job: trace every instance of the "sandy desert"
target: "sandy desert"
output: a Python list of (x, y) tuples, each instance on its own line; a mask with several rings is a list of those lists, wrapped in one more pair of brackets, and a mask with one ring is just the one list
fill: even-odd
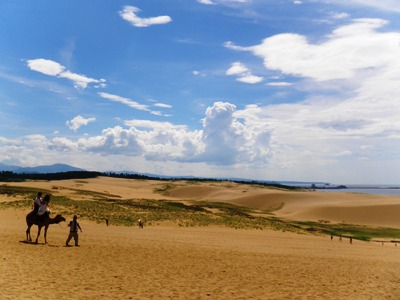
[[(72, 219), (72, 215), (66, 215), (67, 221), (50, 227), (47, 236), (48, 244), (44, 244), (42, 235), (38, 244), (27, 243), (25, 217), (30, 209), (2, 208), (0, 212), (0, 238), (1, 246), (0, 267), (1, 299), (400, 299), (400, 248), (396, 243), (353, 240), (352, 245), (346, 237), (341, 243), (336, 235), (332, 241), (328, 235), (301, 234), (271, 230), (237, 229), (218, 226), (198, 227), (181, 227), (171, 222), (165, 222), (139, 229), (137, 225), (119, 226), (79, 219), (83, 231), (80, 235), (80, 247), (64, 247), (68, 233), (67, 222)], [(204, 183), (193, 185), (182, 185), (174, 189), (166, 196), (154, 192), (158, 181), (132, 180), (100, 177), (83, 181), (72, 180), (58, 181), (35, 181), (6, 184), (52, 190), (52, 195), (62, 195), (73, 198), (84, 198), (85, 194), (73, 193), (74, 187), (82, 190), (106, 193), (124, 198), (221, 201), (263, 210), (279, 204), (281, 208), (274, 212), (277, 217), (298, 220), (325, 220), (331, 222), (346, 222), (354, 224), (400, 228), (400, 197), (304, 191), (294, 192), (258, 188), (250, 185), (224, 185)], [(1, 194), (0, 202), (16, 201), (5, 194)], [(31, 233), (36, 238), (36, 226)]]

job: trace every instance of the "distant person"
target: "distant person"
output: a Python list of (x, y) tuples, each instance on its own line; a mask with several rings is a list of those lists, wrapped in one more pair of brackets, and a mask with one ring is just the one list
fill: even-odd
[(109, 226), (109, 222), (108, 218), (105, 219), (106, 225), (107, 226)]
[(330, 239), (333, 240), (333, 234), (331, 232), (330, 236)]
[(50, 199), (51, 195), (50, 194), (46, 194), (42, 201), (42, 202), (38, 210), (37, 214), (40, 216), (44, 215), (45, 213), (50, 214), (49, 203), (50, 203)]
[(350, 244), (352, 244), (352, 237), (350, 237)]
[(143, 229), (144, 227), (144, 223), (142, 219), (140, 219), (139, 218), (138, 223), (139, 228)]
[(36, 214), (37, 213), (39, 209), (42, 204), (42, 192), (38, 192), (36, 198), (35, 198), (32, 206), (33, 212)]
[(82, 233), (82, 230), (77, 220), (77, 216), (75, 214), (73, 218), (73, 219), (68, 225), (69, 228), (70, 226), (70, 230), (69, 235), (66, 241), (66, 246), (69, 247), (69, 243), (72, 238), (74, 238), (75, 244), (75, 246), (79, 247), (78, 238), (78, 228)]
[(342, 235), (340, 235), (339, 240), (341, 243), (342, 241)]

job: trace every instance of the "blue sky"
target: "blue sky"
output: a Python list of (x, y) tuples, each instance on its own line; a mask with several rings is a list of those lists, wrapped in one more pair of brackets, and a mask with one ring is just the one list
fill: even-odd
[(400, 0), (300, 0), (153, 0), (59, 1), (40, 0), (36, 1), (0, 1), (0, 162), (11, 165), (30, 166), (64, 163), (90, 170), (105, 171), (131, 171), (164, 175), (219, 177), (236, 177), (265, 180), (324, 181), (334, 183), (400, 183)]

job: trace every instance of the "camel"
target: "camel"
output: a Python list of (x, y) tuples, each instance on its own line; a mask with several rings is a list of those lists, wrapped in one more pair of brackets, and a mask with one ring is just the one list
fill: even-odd
[(54, 224), (58, 224), (63, 221), (67, 221), (66, 220), (63, 216), (59, 214), (57, 215), (53, 218), (50, 217), (49, 213), (45, 213), (45, 214), (41, 216), (37, 216), (35, 212), (30, 212), (26, 217), (26, 222), (28, 227), (26, 231), (26, 235), (27, 241), (32, 241), (31, 237), (30, 230), (33, 225), (37, 225), (38, 227), (38, 233), (35, 241), (36, 245), (38, 243), (38, 239), (40, 235), (42, 227), (45, 227), (44, 234), (44, 239), (46, 245), (47, 243), (47, 232), (49, 225)]

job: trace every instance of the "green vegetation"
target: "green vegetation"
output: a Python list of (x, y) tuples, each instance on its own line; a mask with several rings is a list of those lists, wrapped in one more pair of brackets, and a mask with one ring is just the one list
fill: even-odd
[[(348, 237), (360, 240), (368, 240), (382, 238), (400, 239), (400, 229), (377, 227), (372, 227), (342, 223), (332, 224), (328, 221), (320, 220), (316, 222), (304, 222), (281, 219), (274, 216), (273, 211), (282, 208), (283, 202), (268, 210), (260, 211), (227, 203), (203, 201), (179, 201), (136, 199), (122, 199), (118, 196), (104, 193), (92, 192), (75, 189), (70, 189), (78, 194), (86, 197), (74, 200), (67, 197), (53, 195), (51, 199), (51, 208), (54, 213), (60, 213), (67, 217), (77, 214), (82, 218), (100, 223), (108, 219), (110, 224), (121, 226), (134, 226), (139, 218), (145, 221), (147, 225), (158, 225), (164, 222), (173, 222), (180, 226), (220, 226), (241, 229), (270, 229), (303, 233), (330, 235)], [(32, 200), (39, 190), (44, 194), (52, 191), (21, 187), (11, 187), (3, 184), (0, 188), (0, 194), (6, 195), (6, 201), (0, 202), (0, 209), (7, 208), (25, 209), (28, 213), (32, 205)], [(167, 184), (157, 192), (166, 193), (173, 188), (173, 184)]]
[(315, 232), (325, 234), (331, 234), (334, 236), (351, 237), (355, 239), (367, 241), (372, 239), (383, 238), (400, 238), (400, 229), (391, 228), (383, 227), (374, 227), (362, 225), (357, 225), (344, 223), (332, 224), (328, 223), (322, 220), (319, 222), (296, 222), (292, 221), (291, 224), (299, 227), (310, 232)]
[(161, 187), (154, 189), (154, 192), (157, 193), (162, 194), (160, 195), (168, 196), (170, 191), (176, 187), (178, 186), (178, 185), (171, 183), (166, 183)]

